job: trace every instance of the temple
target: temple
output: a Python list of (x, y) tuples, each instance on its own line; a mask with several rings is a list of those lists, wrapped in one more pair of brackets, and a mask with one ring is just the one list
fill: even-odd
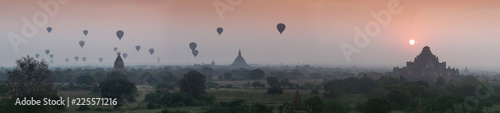
[(410, 62), (406, 62), (406, 66), (401, 68), (397, 67), (393, 67), (393, 74), (396, 76), (401, 76), (405, 78), (410, 81), (425, 81), (429, 83), (434, 83), (437, 79), (438, 77), (442, 77), (446, 80), (448, 81), (455, 76), (459, 75), (459, 70), (454, 68), (446, 67), (446, 62), (439, 62), (439, 58), (432, 54), (430, 48), (427, 46), (425, 46), (422, 51), (414, 60), (414, 62), (408, 61)]
[(124, 70), (125, 69), (123, 60), (122, 59), (120, 55), (120, 52), (118, 52), (117, 55), (117, 57), (114, 63), (114, 69), (117, 70)]
[(250, 67), (246, 62), (242, 56), (241, 54), (241, 50), (239, 50), (238, 55), (232, 64), (231, 67), (240, 68), (246, 68)]
[(293, 103), (289, 105), (286, 105), (284, 109), (283, 113), (313, 113), (311, 106), (306, 106), (301, 100), (301, 98), (299, 94), (299, 91), (297, 90), (295, 95)]

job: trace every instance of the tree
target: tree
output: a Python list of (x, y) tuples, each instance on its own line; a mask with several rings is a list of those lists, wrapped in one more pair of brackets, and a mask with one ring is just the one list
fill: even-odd
[[(344, 102), (337, 100), (332, 99), (328, 99), (325, 103), (325, 104), (322, 110), (323, 112), (332, 113), (348, 113), (350, 111), (350, 107)], [(380, 113), (378, 112), (369, 112), (372, 113)]]
[(121, 106), (126, 102), (128, 101), (130, 102), (134, 102), (136, 101), (137, 93), (137, 89), (134, 83), (131, 82), (125, 79), (113, 79), (111, 80), (107, 80), (101, 83), (99, 87), (101, 90), (101, 96), (104, 98), (116, 98), (117, 100), (117, 105), (114, 106), (115, 109)]
[(192, 70), (185, 74), (184, 73), (184, 78), (180, 80), (180, 91), (185, 93), (193, 97), (198, 98), (205, 94), (206, 85), (205, 84), (206, 79), (204, 75), (195, 70)]
[(267, 77), (267, 84), (271, 87), (275, 86), (279, 86), (280, 84), (279, 80), (275, 77)]
[(224, 77), (225, 80), (232, 80), (232, 74), (230, 73), (224, 73), (223, 77)]
[(88, 75), (83, 75), (85, 76), (81, 76), (77, 78), (76, 82), (77, 84), (92, 85), (94, 82), (94, 78), (92, 76)]
[(314, 84), (310, 82), (305, 82), (307, 83), (304, 83), (303, 87), (309, 89), (311, 89), (315, 87), (315, 85)]
[(309, 98), (304, 101), (306, 105), (311, 107), (312, 109), (312, 111), (320, 113), (322, 112), (322, 109), (324, 106), (323, 98), (322, 100), (319, 96), (315, 96), (311, 98)]
[(363, 112), (364, 113), (390, 113), (391, 109), (391, 104), (388, 100), (381, 98), (369, 98), (365, 103), (365, 108)]
[(96, 80), (98, 83), (102, 82), (103, 78), (106, 77), (107, 74), (105, 70), (101, 68), (98, 69), (92, 73), (92, 75)]
[(264, 88), (265, 86), (266, 85), (261, 83), (257, 81), (252, 83), (252, 87), (256, 88), (254, 89), (259, 88)]
[(399, 108), (402, 109), (406, 107), (407, 107), (408, 103), (409, 103), (411, 98), (411, 94), (409, 90), (403, 86), (397, 85), (390, 85), (383, 88), (387, 89), (389, 92), (389, 94), (386, 98), (392, 102), (396, 103), (395, 104), (395, 108)]
[(256, 70), (252, 70), (250, 74), (249, 78), (254, 80), (258, 80), (264, 77), (265, 75), (264, 71), (260, 69), (254, 69)]
[(446, 80), (441, 76), (440, 75), (437, 79), (437, 81), (435, 83), (436, 86), (445, 86), (446, 84)]
[(283, 89), (277, 86), (272, 86), (274, 87), (269, 88), (267, 92), (268, 95), (272, 95), (283, 94)]
[(32, 113), (43, 112), (58, 112), (65, 106), (15, 106), (14, 102), (17, 98), (28, 97), (32, 97), (36, 100), (42, 100), (43, 98), (58, 99), (57, 91), (52, 85), (51, 71), (48, 68), (48, 63), (43, 60), (39, 61), (29, 56), (27, 56), (20, 59), (16, 60), (16, 67), (11, 70), (7, 70), (8, 78), (6, 84), (8, 85), (11, 92), (11, 99), (8, 103), (8, 112), (28, 112)]
[(67, 75), (66, 76), (66, 72), (65, 74), (64, 72), (60, 70), (57, 70), (53, 72), (52, 75), (54, 82), (61, 83), (65, 82), (65, 79)]

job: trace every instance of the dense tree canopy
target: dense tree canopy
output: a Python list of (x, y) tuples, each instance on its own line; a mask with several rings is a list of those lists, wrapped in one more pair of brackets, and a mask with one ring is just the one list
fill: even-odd
[(180, 86), (180, 91), (185, 93), (193, 97), (198, 98), (202, 96), (205, 92), (206, 87), (205, 82), (206, 79), (204, 75), (195, 70), (192, 70), (185, 74), (184, 73), (184, 78), (180, 80), (179, 84)]

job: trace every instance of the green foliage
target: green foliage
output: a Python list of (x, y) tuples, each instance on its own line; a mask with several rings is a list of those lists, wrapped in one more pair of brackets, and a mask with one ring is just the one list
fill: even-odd
[(323, 112), (332, 113), (346, 113), (350, 112), (350, 107), (344, 102), (337, 100), (331, 99), (327, 99), (329, 100), (326, 100), (325, 104), (322, 110)]
[(319, 94), (319, 91), (316, 89), (312, 89), (310, 93), (315, 95)]
[(443, 77), (439, 76), (437, 79), (437, 81), (435, 83), (436, 86), (445, 86), (446, 85), (446, 81)]
[(256, 69), (254, 70), (253, 70), (250, 72), (249, 79), (257, 80), (262, 79), (265, 75), (264, 71), (260, 69)]
[(303, 87), (307, 89), (311, 89), (315, 87), (315, 85), (314, 84), (310, 82), (305, 82), (307, 83), (304, 83)]
[(264, 104), (258, 103), (254, 103), (251, 107), (252, 110), (251, 111), (255, 113), (272, 113), (273, 107), (265, 106)]
[(265, 86), (266, 85), (261, 83), (257, 81), (252, 83), (252, 87), (257, 88), (264, 88)]
[(325, 107), (325, 103), (323, 102), (323, 98), (322, 100), (319, 96), (315, 96), (311, 98), (309, 98), (304, 101), (307, 106), (311, 107), (314, 112), (321, 112), (323, 111), (323, 107)]
[(89, 108), (88, 105), (79, 105), (81, 106), (77, 109), (75, 110), (78, 111), (86, 111), (91, 110), (90, 106)]
[(365, 102), (364, 107), (363, 113), (390, 113), (391, 109), (391, 105), (390, 101), (387, 100), (382, 98), (370, 98)]
[(121, 106), (126, 102), (134, 102), (136, 101), (137, 93), (137, 89), (134, 83), (131, 82), (125, 79), (114, 79), (110, 80), (107, 80), (101, 83), (99, 87), (101, 90), (101, 96), (104, 98), (117, 98), (117, 103), (119, 103), (115, 106), (114, 107), (115, 109)]
[(284, 80), (280, 81), (281, 86), (285, 89), (291, 89), (295, 88), (295, 84), (291, 83), (288, 79), (282, 79)]
[(394, 103), (394, 106), (392, 107), (399, 109), (403, 109), (407, 107), (409, 102), (410, 102), (411, 98), (410, 90), (409, 92), (404, 86), (396, 85), (388, 85), (388, 86), (383, 87), (389, 91), (389, 95), (386, 96), (387, 99)]
[(189, 95), (195, 98), (198, 98), (205, 94), (205, 88), (206, 90), (205, 81), (206, 80), (205, 76), (195, 70), (192, 70), (185, 74), (184, 73), (184, 78), (180, 80), (180, 91)]
[(233, 80), (232, 75), (231, 73), (224, 73), (223, 78), (226, 80)]
[(271, 87), (275, 86), (279, 86), (280, 84), (279, 80), (275, 77), (267, 77), (267, 84)]
[(76, 79), (76, 83), (78, 84), (85, 85), (92, 85), (94, 82), (94, 78), (92, 76), (88, 75), (83, 75), (85, 76), (81, 76)]
[(283, 94), (283, 89), (280, 87), (275, 86), (270, 88), (269, 88), (267, 92), (268, 95), (272, 95)]
[(163, 82), (156, 84), (155, 89), (160, 92), (167, 92), (174, 89), (175, 88), (175, 84), (170, 82), (164, 81)]

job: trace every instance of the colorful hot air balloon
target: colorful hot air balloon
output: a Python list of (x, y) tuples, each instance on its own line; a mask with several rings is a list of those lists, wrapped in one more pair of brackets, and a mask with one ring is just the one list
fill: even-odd
[(47, 27), (48, 34), (49, 33), (51, 33), (52, 29), (52, 27)]
[(190, 49), (193, 51), (196, 49), (197, 45), (195, 42), (191, 42), (189, 45)]
[(123, 53), (122, 56), (123, 54), (124, 59), (126, 59), (128, 55), (127, 53)]
[(77, 56), (75, 56), (74, 59), (77, 63), (79, 59), (79, 57)]
[(138, 45), (134, 48), (138, 51), (141, 49), (141, 46)]
[(52, 54), (49, 55), (51, 59), (55, 56)]
[(82, 49), (85, 44), (85, 41), (81, 40), (80, 42), (79, 40), (79, 45), (80, 45)]
[(84, 30), (83, 32), (86, 37), (88, 33), (88, 30)]
[(46, 55), (48, 55), (50, 52), (50, 50), (45, 50)]
[(194, 56), (195, 57), (198, 55), (199, 51), (197, 50), (193, 50), (192, 53)]
[(116, 34), (119, 39), (120, 41), (124, 35), (124, 32), (122, 30), (118, 30), (116, 33)]
[(154, 53), (154, 49), (152, 48), (151, 49), (150, 47), (149, 52), (151, 55)]
[(68, 63), (69, 61), (68, 57), (67, 59), (66, 57), (65, 62)]
[(87, 58), (86, 57), (82, 57), (82, 61), (85, 62), (86, 62)]
[(284, 31), (286, 27), (285, 24), (281, 23), (280, 22), (277, 26), (277, 28), (280, 33), (280, 35), (281, 35), (283, 31)]
[(219, 27), (215, 30), (217, 31), (220, 36), (223, 31), (223, 28), (221, 27)]
[(115, 53), (118, 49), (117, 47), (114, 47), (114, 48)]
[(38, 59), (40, 55), (39, 54), (35, 54), (35, 57)]
[(99, 59), (98, 59), (101, 64), (103, 60), (103, 59), (101, 56)]

